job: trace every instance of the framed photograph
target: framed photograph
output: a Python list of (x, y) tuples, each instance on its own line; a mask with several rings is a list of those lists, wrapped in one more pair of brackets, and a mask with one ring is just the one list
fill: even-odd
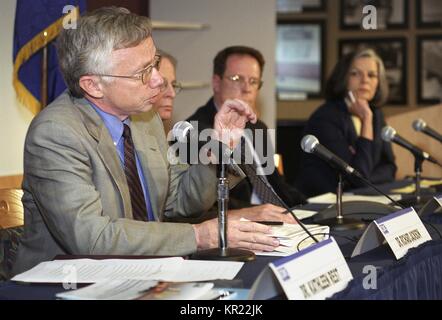
[(421, 28), (438, 28), (442, 27), (442, 2), (439, 0), (416, 0), (416, 12), (417, 26)]
[(442, 35), (427, 35), (423, 36), (418, 36), (417, 41), (417, 68), (418, 104), (437, 104), (442, 102)]
[(325, 11), (325, 0), (277, 0), (277, 13), (280, 14), (296, 13), (307, 12), (318, 12)]
[(324, 22), (322, 21), (278, 21), (277, 28), (276, 61), (276, 83), (278, 100), (298, 100), (321, 96), (323, 88), (324, 62)]
[(408, 8), (409, 0), (340, 0), (340, 21), (341, 29), (357, 29), (370, 31), (373, 30), (384, 30), (406, 28), (408, 27)]
[(344, 39), (339, 42), (339, 57), (359, 49), (368, 48), (374, 49), (382, 59), (385, 66), (387, 79), (389, 84), (389, 95), (388, 104), (399, 105), (403, 105), (407, 104), (407, 93), (406, 89), (407, 79), (407, 47), (405, 38), (379, 38), (359, 39)]

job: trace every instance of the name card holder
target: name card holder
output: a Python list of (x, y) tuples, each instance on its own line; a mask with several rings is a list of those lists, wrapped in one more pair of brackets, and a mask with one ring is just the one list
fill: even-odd
[(267, 266), (256, 280), (249, 294), (249, 298), (255, 300), (264, 299), (268, 299), (284, 293), (289, 300), (320, 300), (331, 296), (335, 293), (344, 289), (353, 278), (350, 270), (334, 238), (330, 237), (329, 239), (319, 242), (290, 256), (274, 261)]
[(399, 259), (406, 255), (409, 249), (416, 247), (432, 239), (416, 212), (413, 208), (407, 208), (373, 221), (367, 228), (357, 244), (352, 254), (352, 257), (356, 256), (371, 250), (387, 242), (396, 258)]

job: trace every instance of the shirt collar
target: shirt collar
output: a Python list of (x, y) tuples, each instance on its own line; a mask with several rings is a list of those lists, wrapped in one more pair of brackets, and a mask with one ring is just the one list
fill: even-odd
[(113, 141), (115, 145), (117, 145), (121, 138), (123, 133), (124, 128), (123, 125), (124, 124), (130, 125), (130, 118), (128, 118), (123, 121), (122, 121), (118, 118), (117, 117), (102, 110), (93, 103), (89, 101), (89, 102), (94, 109), (96, 111), (103, 121), (110, 134)]

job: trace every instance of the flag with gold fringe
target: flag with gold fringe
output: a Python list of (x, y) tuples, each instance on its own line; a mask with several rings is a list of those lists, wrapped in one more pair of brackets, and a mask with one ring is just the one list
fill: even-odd
[(75, 27), (75, 22), (80, 13), (84, 11), (86, 7), (85, 0), (17, 0), (15, 20), (13, 52), (13, 85), (17, 95), (18, 100), (35, 114), (41, 110), (43, 62), (43, 48), (47, 45), (47, 102), (49, 103), (65, 90), (66, 86), (59, 70), (54, 40), (56, 38), (63, 27), (71, 28)]

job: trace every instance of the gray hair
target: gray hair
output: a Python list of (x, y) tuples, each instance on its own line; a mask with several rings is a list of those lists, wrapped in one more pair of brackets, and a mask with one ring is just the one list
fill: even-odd
[(174, 56), (167, 52), (160, 49), (157, 49), (157, 55), (158, 53), (161, 57), (161, 59), (163, 59), (165, 58), (169, 60), (175, 69), (176, 69), (177, 65), (177, 60)]
[(373, 49), (363, 48), (346, 55), (338, 62), (333, 71), (326, 84), (325, 93), (327, 100), (343, 99), (347, 94), (347, 88), (349, 71), (354, 61), (360, 58), (370, 58), (374, 59), (378, 67), (378, 76), (379, 82), (378, 87), (372, 101), (377, 106), (381, 106), (385, 104), (388, 98), (389, 90), (384, 64), (382, 60), (379, 56)]
[(80, 77), (89, 74), (103, 74), (110, 73), (113, 67), (109, 60), (112, 51), (125, 48), (135, 47), (143, 41), (151, 36), (151, 25), (150, 20), (146, 17), (137, 15), (124, 8), (112, 7), (103, 7), (83, 16), (78, 20), (76, 29), (63, 29), (58, 37), (57, 44), (57, 52), (61, 71), (68, 87), (72, 94), (76, 97), (83, 97), (84, 93), (79, 84)]

